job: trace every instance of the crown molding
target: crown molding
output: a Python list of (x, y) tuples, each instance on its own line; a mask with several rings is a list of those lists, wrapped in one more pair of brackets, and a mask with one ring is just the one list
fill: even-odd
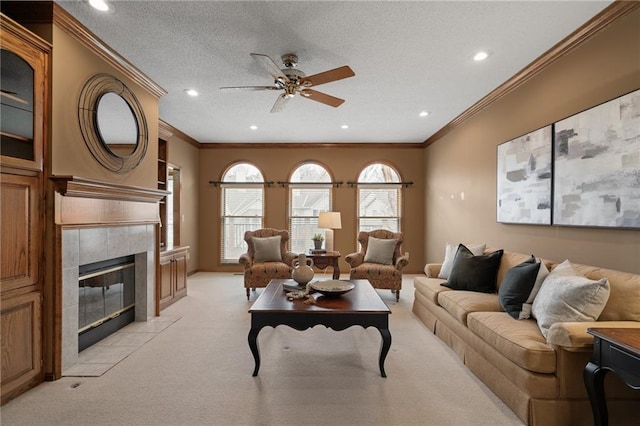
[(424, 148), (424, 143), (397, 143), (393, 142), (387, 143), (323, 143), (305, 142), (303, 143), (200, 143), (199, 147), (205, 149), (275, 149), (279, 148), (288, 149), (310, 149), (333, 148), (379, 149), (420, 149)]
[(423, 142), (423, 146), (427, 147), (441, 138), (495, 102), (523, 85), (546, 69), (558, 60), (583, 44), (602, 30), (607, 28), (618, 19), (640, 8), (640, 1), (624, 1), (616, 0), (609, 6), (584, 24), (564, 39), (537, 58), (531, 63), (493, 91), (465, 111)]
[(168, 93), (167, 91), (157, 84), (150, 78), (99, 38), (56, 3), (53, 3), (53, 11), (52, 22), (83, 45), (99, 57), (159, 99)]
[(32, 32), (25, 28), (5, 14), (0, 12), (0, 27), (2, 30), (12, 34), (17, 38), (33, 46), (47, 54), (51, 52), (51, 44)]
[(174, 127), (164, 121), (160, 119), (159, 122), (159, 136), (160, 138), (168, 141), (169, 138), (174, 137), (178, 138), (188, 143), (197, 148), (202, 148), (203, 144)]

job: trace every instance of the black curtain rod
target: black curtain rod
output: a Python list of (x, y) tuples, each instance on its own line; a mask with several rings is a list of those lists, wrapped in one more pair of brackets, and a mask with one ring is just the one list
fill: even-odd
[(339, 187), (345, 182), (340, 181), (330, 182), (296, 182), (282, 181), (278, 181), (277, 184), (283, 187), (291, 184), (300, 185), (332, 185)]
[(217, 187), (218, 186), (223, 184), (226, 185), (264, 185), (268, 187), (272, 186), (274, 183), (273, 181), (255, 182), (234, 182), (214, 181), (209, 181), (209, 184), (211, 184)]
[(358, 182), (348, 181), (347, 184), (351, 187), (353, 187), (357, 185), (360, 186), (378, 186), (382, 185), (395, 186), (400, 185), (405, 188), (406, 188), (413, 185), (413, 181), (401, 182), (382, 182), (378, 183), (370, 182)]

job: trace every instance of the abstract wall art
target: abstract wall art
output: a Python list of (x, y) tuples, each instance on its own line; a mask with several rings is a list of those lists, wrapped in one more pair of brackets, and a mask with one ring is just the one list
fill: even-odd
[(551, 224), (552, 126), (550, 125), (499, 145), (497, 149), (497, 221), (504, 223), (531, 224)]
[(640, 229), (640, 89), (577, 114), (555, 123), (554, 132), (554, 143), (553, 224), (558, 225), (628, 228)]

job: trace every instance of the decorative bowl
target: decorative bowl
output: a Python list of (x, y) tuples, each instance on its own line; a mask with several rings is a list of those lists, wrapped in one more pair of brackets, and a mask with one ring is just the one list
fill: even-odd
[(314, 282), (310, 283), (311, 288), (317, 291), (326, 296), (336, 296), (344, 294), (352, 290), (355, 286), (354, 284), (349, 282), (337, 280), (327, 280)]

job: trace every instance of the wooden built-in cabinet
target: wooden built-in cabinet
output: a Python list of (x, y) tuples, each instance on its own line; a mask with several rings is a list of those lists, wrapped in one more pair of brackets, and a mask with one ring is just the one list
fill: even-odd
[(183, 297), (187, 295), (187, 270), (188, 246), (178, 247), (167, 250), (160, 253), (159, 270), (159, 309), (161, 310)]
[(48, 88), (48, 56), (50, 52), (50, 45), (1, 13), (0, 20), (0, 46), (1, 50), (0, 71), (0, 114), (3, 118), (0, 122), (0, 245), (1, 249), (0, 270), (0, 316), (1, 404), (6, 402), (43, 381), (43, 324), (42, 320), (44, 261), (43, 243), (44, 239), (43, 148), (46, 137), (46, 121), (45, 116)]

